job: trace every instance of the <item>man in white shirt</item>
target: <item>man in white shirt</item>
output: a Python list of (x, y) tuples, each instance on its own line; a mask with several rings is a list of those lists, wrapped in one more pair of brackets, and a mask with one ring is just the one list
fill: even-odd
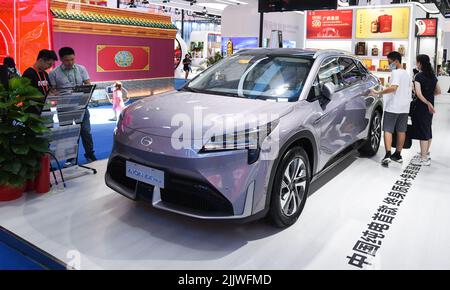
[[(372, 89), (371, 93), (375, 95), (379, 94), (386, 95), (385, 100), (385, 105), (383, 122), (384, 140), (386, 152), (385, 156), (382, 160), (382, 165), (387, 167), (391, 160), (397, 162), (402, 163), (401, 151), (405, 142), (407, 127), (408, 115), (412, 98), (411, 94), (412, 84), (411, 77), (407, 71), (403, 69), (402, 64), (401, 54), (393, 50), (387, 57), (392, 73), (389, 87), (380, 91), (376, 91)], [(393, 132), (397, 132), (397, 144), (395, 153), (391, 155), (392, 139)]]

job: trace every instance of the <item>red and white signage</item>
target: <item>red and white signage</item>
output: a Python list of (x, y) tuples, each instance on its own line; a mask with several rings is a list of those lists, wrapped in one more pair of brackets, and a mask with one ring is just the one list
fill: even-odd
[(307, 39), (352, 39), (352, 28), (353, 10), (319, 10), (317, 11), (307, 11)]
[(416, 35), (421, 37), (430, 36), (436, 36), (437, 34), (437, 18), (430, 18), (428, 19), (417, 19), (416, 21), (416, 25), (417, 31)]

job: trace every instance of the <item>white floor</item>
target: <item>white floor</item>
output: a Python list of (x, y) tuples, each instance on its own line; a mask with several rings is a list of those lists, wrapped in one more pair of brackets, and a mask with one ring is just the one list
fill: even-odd
[[(413, 149), (404, 151), (405, 164), (401, 166), (396, 164), (384, 169), (379, 163), (384, 151), (381, 147), (378, 155), (371, 159), (355, 157), (347, 160), (312, 186), (313, 193), (309, 198), (300, 220), (293, 226), (284, 230), (278, 230), (262, 222), (241, 225), (237, 224), (206, 222), (160, 211), (146, 205), (133, 202), (105, 187), (103, 179), (106, 161), (98, 161), (92, 165), (100, 171), (97, 175), (88, 175), (70, 180), (66, 191), (56, 191), (42, 196), (28, 195), (14, 202), (0, 203), (0, 224), (39, 247), (78, 269), (359, 269), (348, 264), (347, 256), (353, 255), (353, 247), (372, 220), (373, 216), (411, 158), (418, 150), (418, 144), (414, 142)], [(432, 165), (421, 169), (402, 203), (390, 229), (386, 231), (382, 244), (368, 269), (450, 269), (450, 145), (450, 96), (442, 96), (437, 106), (437, 111), (434, 121), (434, 137), (432, 148)]]

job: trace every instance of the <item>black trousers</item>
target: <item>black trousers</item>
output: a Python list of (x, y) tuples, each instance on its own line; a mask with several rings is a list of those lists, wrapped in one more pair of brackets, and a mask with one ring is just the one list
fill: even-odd
[(86, 156), (90, 156), (94, 155), (94, 146), (93, 139), (91, 133), (90, 114), (88, 109), (86, 109), (83, 120), (81, 124), (81, 130), (80, 134), (85, 153)]

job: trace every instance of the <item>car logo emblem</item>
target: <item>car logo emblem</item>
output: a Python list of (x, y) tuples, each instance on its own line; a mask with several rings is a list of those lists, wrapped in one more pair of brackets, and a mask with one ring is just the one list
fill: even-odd
[(140, 142), (143, 146), (147, 147), (151, 145), (153, 143), (153, 139), (152, 138), (148, 136), (144, 136), (141, 140)]

